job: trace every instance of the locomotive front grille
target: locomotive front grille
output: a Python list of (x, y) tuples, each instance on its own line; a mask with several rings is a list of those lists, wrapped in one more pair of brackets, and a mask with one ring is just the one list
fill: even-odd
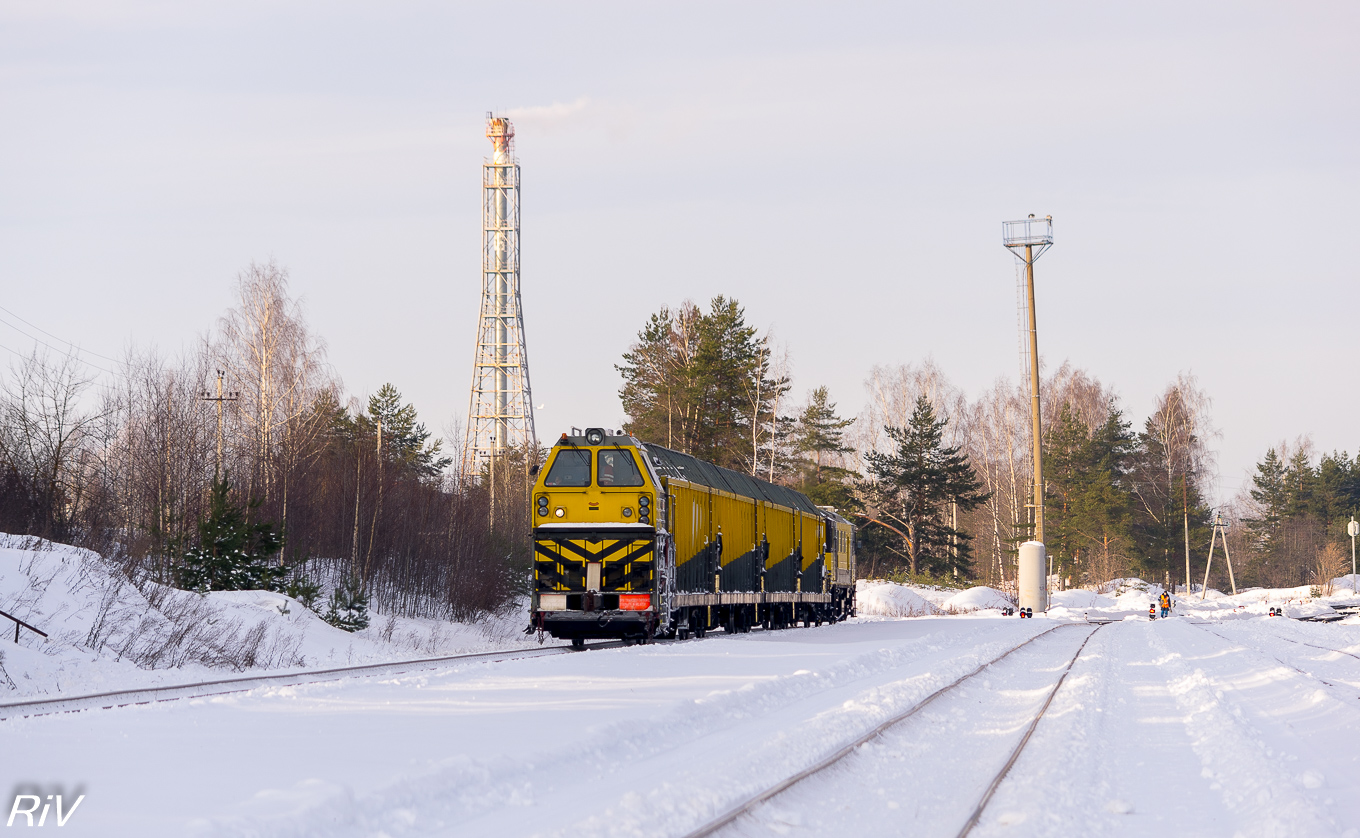
[(655, 541), (653, 536), (639, 538), (634, 534), (546, 535), (541, 532), (535, 540), (534, 582), (536, 591), (542, 594), (566, 593), (566, 609), (576, 610), (587, 604), (579, 594), (594, 592), (600, 593), (598, 608), (618, 608), (619, 593), (649, 592), (653, 589)]

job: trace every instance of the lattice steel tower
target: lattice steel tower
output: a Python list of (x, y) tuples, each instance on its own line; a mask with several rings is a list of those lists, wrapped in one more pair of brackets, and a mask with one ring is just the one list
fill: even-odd
[(513, 154), (514, 129), (508, 119), (494, 116), (488, 111), (486, 135), (493, 142), (493, 156), (483, 164), (483, 244), (482, 293), (469, 412), (469, 444), (463, 467), (465, 475), (476, 476), (491, 457), (515, 447), (530, 452), (537, 449), (521, 302), (519, 266), (520, 188), (520, 168)]

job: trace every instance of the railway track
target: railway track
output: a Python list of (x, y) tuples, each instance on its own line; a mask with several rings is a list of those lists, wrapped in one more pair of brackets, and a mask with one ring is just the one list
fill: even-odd
[[(387, 663), (369, 664), (259, 676), (248, 676), (165, 686), (131, 689), (58, 698), (39, 699), (0, 704), (0, 721), (18, 718), (140, 705), (179, 700), (211, 697), (249, 691), (263, 687), (295, 686), (333, 681), (354, 677), (388, 676), (445, 667), (451, 664), (470, 662), (494, 662), (574, 653), (578, 651), (567, 647), (544, 648), (443, 656)], [(609, 642), (587, 646), (586, 650), (622, 647), (622, 642)]]
[[(1055, 626), (1013, 647), (997, 657), (984, 663), (850, 742), (808, 767), (748, 797), (687, 834), (683, 838), (707, 838), (806, 780), (840, 763), (866, 744), (913, 717), (937, 701), (1031, 644), (1061, 629), (1088, 626), (1082, 622)], [(993, 776), (981, 798), (958, 833), (959, 838), (965, 838), (976, 825), (990, 800), (1018, 759), (1088, 641), (1103, 625), (1096, 625), (1087, 635), (1066, 665), (1001, 769)]]
[[(1192, 623), (1207, 632), (1225, 641), (1268, 657), (1291, 669), (1328, 687), (1345, 692), (1352, 698), (1360, 697), (1355, 695), (1355, 689), (1347, 685), (1336, 683), (1321, 676), (1314, 672), (1310, 672), (1283, 658), (1265, 650), (1251, 646), (1206, 627), (1206, 623)], [(1311, 644), (1276, 635), (1279, 639), (1305, 646), (1342, 654), (1355, 658), (1360, 659), (1357, 655), (1328, 647)]]
[(1305, 642), (1278, 635), (1279, 639), (1284, 640), (1288, 642), (1306, 646), (1317, 649), (1336, 653), (1344, 655), (1360, 660), (1360, 655), (1347, 651)]
[[(139, 688), (50, 699), (37, 699), (0, 704), (0, 721), (18, 718), (97, 709), (108, 709), (178, 700), (211, 697), (247, 691), (262, 687), (294, 686), (339, 680), (343, 678), (394, 675), (446, 666), (451, 663), (480, 661), (491, 662), (575, 653), (582, 651), (621, 648), (632, 644), (620, 640), (587, 645), (584, 649), (566, 646), (445, 656), (387, 663), (369, 664), (260, 676), (245, 676), (184, 684)], [(672, 643), (672, 640), (656, 640), (652, 643)]]

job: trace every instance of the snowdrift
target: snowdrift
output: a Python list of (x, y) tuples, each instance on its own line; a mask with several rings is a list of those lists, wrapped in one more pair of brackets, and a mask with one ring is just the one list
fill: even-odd
[(926, 616), (940, 613), (939, 608), (916, 591), (903, 585), (887, 581), (859, 579), (856, 586), (856, 611), (860, 616), (905, 617)]
[(129, 578), (121, 566), (90, 551), (37, 539), (0, 534), (0, 608), (49, 634), (46, 640), (24, 628), (16, 646), (11, 621), (0, 617), (0, 636), (9, 635), (0, 646), (0, 696), (76, 694), (224, 677), (236, 673), (389, 661), (423, 656), (498, 649), (533, 643), (519, 633), (524, 624), (520, 610), (474, 625), (370, 614), (370, 628), (351, 634), (328, 624), (305, 606), (285, 595), (266, 591), (213, 592), (205, 595)]
[(951, 613), (963, 613), (986, 609), (1000, 609), (1012, 606), (1014, 603), (1004, 594), (996, 589), (984, 586), (975, 586), (957, 594), (944, 601), (942, 608)]

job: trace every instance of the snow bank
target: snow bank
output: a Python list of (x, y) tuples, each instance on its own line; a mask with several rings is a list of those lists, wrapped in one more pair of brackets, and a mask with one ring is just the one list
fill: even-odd
[(919, 593), (906, 586), (889, 581), (860, 579), (856, 584), (856, 612), (862, 616), (909, 617), (933, 615), (939, 613), (939, 609)]
[(0, 631), (9, 633), (0, 659), (0, 700), (32, 695), (77, 694), (226, 677), (236, 673), (345, 665), (514, 647), (537, 642), (520, 634), (524, 622), (522, 609), (476, 625), (409, 619), (370, 613), (370, 628), (352, 634), (331, 626), (305, 606), (285, 595), (266, 591), (213, 592), (203, 596), (146, 581), (134, 583), (119, 565), (90, 551), (37, 539), (0, 534), (0, 608), (49, 634), (46, 640), (24, 628), (17, 645), (13, 643), (13, 623), (0, 616)]
[[(1209, 620), (1227, 620), (1268, 616), (1272, 608), (1282, 609), (1285, 615), (1297, 619), (1335, 614), (1334, 606), (1360, 604), (1360, 598), (1350, 589), (1350, 576), (1334, 579), (1332, 595), (1316, 598), (1311, 593), (1316, 589), (1308, 585), (1276, 589), (1247, 588), (1235, 595), (1212, 589), (1186, 595), (1182, 589), (1172, 591), (1173, 608), (1171, 616), (1183, 616)], [(1049, 616), (1058, 617), (1125, 619), (1145, 618), (1164, 590), (1163, 586), (1135, 578), (1123, 578), (1104, 583), (1096, 590), (1077, 589), (1065, 591), (1052, 591)]]
[(1110, 597), (1103, 596), (1094, 591), (1079, 589), (1052, 592), (1050, 599), (1053, 605), (1069, 608), (1111, 608), (1117, 605), (1116, 600)]
[(985, 586), (978, 586), (963, 591), (914, 585), (906, 585), (889, 581), (861, 579), (857, 581), (856, 605), (858, 614), (870, 616), (905, 617), (968, 613), (988, 609), (999, 609), (1014, 605), (1001, 591)]
[(944, 601), (942, 608), (950, 612), (967, 612), (985, 609), (999, 609), (1012, 606), (1014, 603), (1000, 591), (986, 586), (977, 586), (956, 594)]

